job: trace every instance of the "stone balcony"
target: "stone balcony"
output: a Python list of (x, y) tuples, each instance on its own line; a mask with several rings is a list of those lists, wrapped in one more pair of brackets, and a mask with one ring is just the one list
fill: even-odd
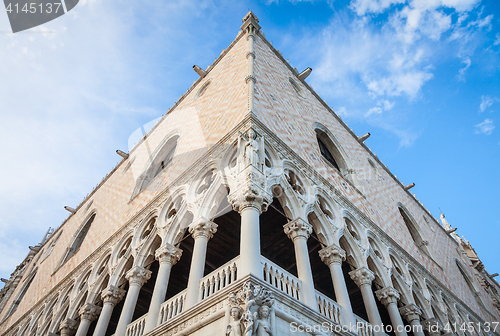
[[(199, 302), (194, 306), (186, 310), (184, 306), (186, 290), (179, 293), (162, 304), (158, 320), (158, 326), (146, 335), (224, 335), (229, 321), (229, 307), (228, 298), (249, 282), (254, 286), (265, 289), (270, 292), (274, 300), (271, 318), (271, 323), (274, 335), (287, 335), (297, 334), (292, 331), (302, 329), (313, 335), (329, 335), (338, 334), (341, 329), (342, 316), (340, 306), (334, 301), (316, 290), (317, 305), (318, 312), (301, 302), (301, 281), (293, 275), (265, 258), (261, 256), (262, 280), (250, 274), (243, 277), (238, 276), (238, 268), (240, 260), (238, 256), (200, 280), (200, 293)], [(126, 331), (126, 336), (143, 336), (147, 313), (129, 324)], [(361, 336), (373, 336), (373, 331), (368, 327), (369, 323), (355, 315), (359, 327), (356, 333)], [(353, 334), (344, 330), (339, 333), (346, 335)]]

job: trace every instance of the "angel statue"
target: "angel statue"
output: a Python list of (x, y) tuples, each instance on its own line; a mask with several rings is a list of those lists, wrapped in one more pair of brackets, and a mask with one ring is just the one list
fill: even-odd
[(271, 329), (271, 325), (269, 319), (270, 313), (270, 309), (267, 305), (263, 305), (258, 309), (258, 313), (255, 313), (255, 315), (254, 332), (256, 336), (273, 336)]
[(231, 320), (229, 324), (226, 329), (226, 336), (243, 336), (243, 330), (241, 322), (242, 310), (241, 306), (235, 305), (230, 308), (230, 316)]
[(247, 132), (247, 138), (246, 136), (247, 143), (245, 144), (244, 151), (244, 156), (246, 165), (248, 165), (252, 164), (256, 166), (258, 166), (260, 162), (259, 159), (259, 144), (257, 140), (256, 141), (257, 136), (255, 132), (251, 129)]

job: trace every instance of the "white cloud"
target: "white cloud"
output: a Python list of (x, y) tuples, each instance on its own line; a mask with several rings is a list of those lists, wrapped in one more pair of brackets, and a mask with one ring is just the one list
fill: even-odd
[(399, 4), (407, 2), (406, 0), (352, 0), (351, 4), (352, 9), (360, 16), (364, 15), (367, 13), (380, 13), (387, 9), (391, 6), (395, 4)]
[(496, 45), (500, 45), (500, 33), (497, 33), (495, 37), (496, 37), (496, 40), (494, 42), (495, 47)]
[(394, 107), (395, 103), (396, 102), (391, 102), (387, 100), (379, 100), (376, 105), (378, 106), (370, 108), (366, 114), (365, 113), (365, 117), (367, 117), (373, 114), (378, 115), (378, 114), (382, 114), (383, 111), (388, 111), (392, 109)]
[(463, 65), (464, 63), (464, 67), (463, 67), (459, 70), (459, 74), (457, 75), (457, 79), (461, 81), (465, 81), (465, 73), (467, 70), (471, 65), (471, 60), (468, 56), (467, 58), (462, 61)]
[(493, 124), (493, 120), (489, 119), (485, 119), (485, 121), (477, 125), (475, 125), (475, 133), (478, 134), (482, 134), (491, 135), (495, 127)]
[(481, 101), (479, 109), (480, 114), (481, 113), (485, 111), (485, 110), (494, 104), (494, 103), (499, 101), (500, 99), (493, 97), (482, 95), (481, 97)]

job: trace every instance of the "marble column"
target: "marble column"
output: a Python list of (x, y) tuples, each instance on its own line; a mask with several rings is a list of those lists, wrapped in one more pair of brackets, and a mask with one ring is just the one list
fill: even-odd
[(161, 305), (164, 301), (168, 286), (171, 269), (173, 265), (175, 265), (182, 255), (182, 250), (172, 245), (167, 243), (158, 248), (155, 253), (156, 258), (159, 262), (159, 269), (147, 317), (144, 332), (145, 334), (157, 326)]
[(397, 303), (400, 297), (399, 293), (394, 287), (389, 286), (376, 291), (375, 293), (377, 297), (384, 305), (388, 311), (391, 320), (392, 326), (396, 336), (408, 336), (404, 328), (405, 327), (397, 306)]
[(414, 336), (425, 336), (422, 325), (420, 323), (420, 316), (422, 315), (422, 311), (416, 304), (412, 303), (400, 308), (399, 309), (401, 315), (405, 318), (407, 322), (411, 325)]
[(315, 310), (318, 310), (313, 278), (307, 244), (307, 240), (311, 234), (313, 230), (311, 225), (301, 219), (297, 219), (284, 225), (285, 234), (293, 241), (294, 245), (298, 276), (302, 283), (301, 292), (302, 295), (301, 300), (310, 307)]
[(202, 219), (193, 224), (189, 227), (189, 231), (192, 235), (194, 239), (194, 245), (190, 270), (185, 304), (186, 308), (190, 308), (198, 302), (200, 286), (199, 282), (203, 278), (206, 258), (207, 246), (209, 240), (217, 230), (217, 224), (205, 219)]
[(150, 279), (152, 272), (140, 266), (135, 266), (127, 272), (125, 277), (129, 282), (129, 286), (122, 311), (120, 316), (116, 330), (115, 335), (125, 335), (126, 329), (130, 323), (132, 319), (137, 301), (140, 291), (141, 287)]
[(349, 272), (350, 277), (356, 284), (360, 289), (363, 299), (364, 304), (368, 317), (368, 319), (371, 325), (380, 327), (380, 330), (376, 328), (375, 334), (378, 336), (386, 335), (385, 334), (382, 329), (383, 324), (380, 316), (372, 289), (372, 283), (375, 278), (374, 274), (371, 270), (366, 267), (361, 267), (357, 269)]
[(77, 321), (68, 318), (68, 319), (63, 320), (60, 325), (60, 335), (63, 336), (70, 336), (74, 335), (77, 329), (78, 324)]
[(423, 328), (428, 336), (440, 336), (440, 333), (441, 329), (439, 321), (435, 318), (431, 318), (424, 321), (423, 322)]
[(117, 303), (124, 297), (125, 291), (115, 286), (110, 285), (102, 291), (101, 296), (103, 300), (103, 307), (100, 314), (93, 336), (105, 336), (111, 316), (114, 308)]
[(332, 279), (337, 302), (341, 307), (342, 314), (341, 318), (341, 322), (348, 327), (354, 332), (356, 332), (356, 321), (352, 309), (342, 269), (342, 263), (345, 259), (346, 255), (344, 250), (340, 247), (334, 244), (333, 244), (328, 247), (324, 248), (318, 252), (321, 259), (330, 269)]
[(81, 307), (79, 311), (80, 319), (80, 323), (76, 332), (76, 336), (86, 336), (91, 323), (96, 320), (101, 312), (102, 308), (91, 303), (87, 303)]

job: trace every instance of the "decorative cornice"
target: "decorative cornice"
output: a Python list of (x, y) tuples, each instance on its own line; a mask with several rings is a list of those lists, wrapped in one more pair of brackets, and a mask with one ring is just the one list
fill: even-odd
[(182, 255), (182, 250), (170, 244), (166, 243), (161, 246), (155, 251), (155, 256), (157, 260), (158, 259), (160, 264), (167, 263), (171, 265), (175, 265)]
[(335, 264), (341, 265), (342, 261), (344, 261), (346, 257), (346, 254), (344, 250), (340, 247), (334, 244), (333, 244), (328, 247), (324, 248), (319, 251), (319, 255), (321, 259), (326, 265)]
[(357, 269), (350, 272), (349, 273), (349, 274), (351, 278), (356, 284), (359, 287), (366, 285), (367, 285), (371, 286), (374, 279), (375, 279), (375, 275), (374, 274), (371, 270), (366, 267), (361, 267)]

